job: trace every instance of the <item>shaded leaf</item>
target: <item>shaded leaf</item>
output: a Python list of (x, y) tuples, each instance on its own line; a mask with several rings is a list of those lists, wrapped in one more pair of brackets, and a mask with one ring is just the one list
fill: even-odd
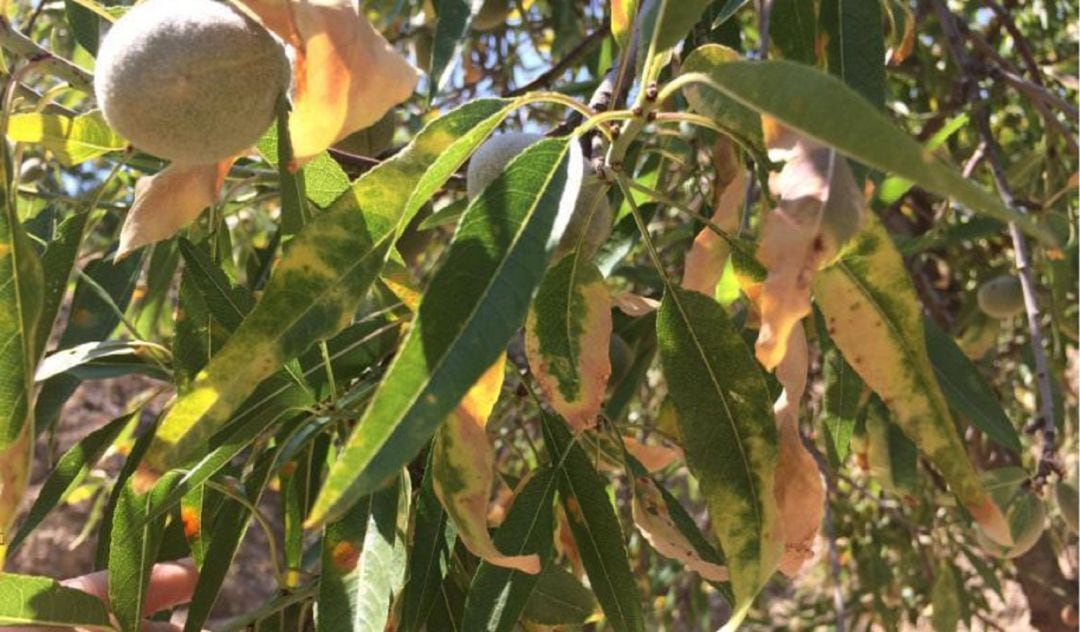
[(45, 350), (67, 289), (90, 213), (76, 213), (60, 224), (41, 257), (41, 261), (44, 278), (43, 303), (38, 325), (34, 356), (41, 357)]
[(476, 5), (476, 11), (484, 7), (484, 2), (464, 0), (433, 0), (436, 19), (431, 49), (432, 53), (430, 60), (418, 59), (419, 63), (423, 64), (430, 61), (428, 99), (433, 99), (449, 79), (456, 65), (455, 60), (460, 59), (474, 13), (472, 5)]
[(668, 287), (657, 317), (657, 333), (665, 378), (678, 415), (678, 424), (690, 471), (698, 480), (712, 519), (713, 528), (726, 557), (737, 602), (729, 626), (735, 627), (743, 619), (752, 599), (759, 592), (779, 561), (782, 540), (773, 490), (778, 441), (773, 415), (769, 407), (769, 392), (763, 376), (735, 326), (716, 301), (694, 292)]
[(631, 569), (620, 521), (608, 495), (606, 482), (595, 469), (588, 454), (574, 441), (563, 420), (549, 416), (541, 411), (544, 436), (552, 455), (552, 461), (561, 464), (558, 480), (560, 500), (591, 587), (604, 612), (607, 622), (616, 630), (645, 630), (640, 595)]
[(924, 328), (929, 358), (936, 377), (950, 406), (965, 417), (976, 427), (1000, 445), (1020, 454), (1022, 449), (1018, 433), (1003, 410), (1000, 399), (982, 376), (977, 368), (958, 346), (955, 340), (929, 319), (924, 319)]
[[(597, 612), (597, 602), (592, 593), (569, 572), (555, 565), (550, 565), (540, 574), (522, 614), (523, 619), (542, 625), (556, 626), (580, 625), (586, 622)], [(614, 622), (607, 622), (617, 630), (627, 629)]]
[(8, 546), (9, 551), (14, 551), (54, 508), (60, 505), (76, 489), (113, 443), (123, 430), (127, 427), (139, 416), (139, 412), (119, 416), (105, 425), (84, 437), (61, 456), (42, 485), (33, 504), (25, 516), (17, 532), (11, 539)]
[(448, 521), (446, 512), (435, 494), (430, 452), (415, 507), (412, 542), (409, 558), (409, 567), (403, 595), (402, 618), (399, 625), (402, 632), (416, 632), (425, 624), (435, 602), (441, 595), (442, 584), (447, 575), (456, 534), (454, 527)]
[[(1003, 222), (1015, 221), (1033, 236), (1049, 243), (1056, 241), (1050, 233), (1027, 217), (1004, 207), (1000, 200), (963, 177), (957, 170), (941, 162), (906, 134), (898, 129), (880, 112), (837, 79), (807, 66), (787, 61), (724, 61), (723, 46), (705, 45), (695, 50), (684, 64), (684, 71), (703, 72), (711, 81), (710, 86), (745, 106), (770, 115), (786, 126), (820, 142), (828, 144), (847, 156), (874, 168), (910, 179), (931, 192), (953, 198), (973, 211), (982, 212)], [(690, 86), (687, 98), (695, 88)]]
[[(506, 519), (495, 532), (494, 541), (499, 550), (518, 555), (537, 554), (543, 567), (549, 565), (552, 552), (553, 522), (553, 504), (557, 472), (551, 468), (543, 468), (521, 483)], [(467, 593), (462, 626), (463, 630), (483, 630), (491, 632), (505, 632), (513, 629), (525, 607), (539, 577), (481, 562)]]
[(308, 523), (317, 524), (340, 512), (374, 488), (415, 455), (477, 379), (495, 361), (524, 319), (533, 290), (537, 285), (548, 258), (558, 242), (575, 203), (583, 170), (577, 143), (551, 138), (528, 147), (469, 207), (443, 262), (433, 276), (406, 338), (338, 461), (333, 465)]
[(769, 31), (772, 42), (784, 58), (804, 64), (814, 65), (816, 61), (815, 45), (816, 34), (815, 4), (804, 0), (773, 0)]
[(611, 333), (611, 300), (602, 276), (595, 266), (573, 252), (558, 261), (548, 272), (541, 282), (531, 306), (525, 324), (525, 349), (530, 367), (548, 403), (577, 430), (594, 426), (602, 405), (611, 369), (608, 351)]
[(902, 260), (881, 223), (870, 214), (866, 227), (837, 263), (819, 273), (814, 285), (814, 294), (824, 316), (829, 334), (855, 371), (895, 414), (896, 421), (942, 474), (964, 505), (984, 530), (996, 540), (1010, 542), (1008, 527), (1000, 511), (984, 490), (956, 430), (945, 399), (934, 377), (925, 343), (921, 315), (915, 291)]

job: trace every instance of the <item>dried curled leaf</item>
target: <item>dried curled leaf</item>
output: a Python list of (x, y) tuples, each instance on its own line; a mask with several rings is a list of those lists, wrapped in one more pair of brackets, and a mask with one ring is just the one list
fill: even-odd
[[(739, 163), (732, 141), (722, 137), (716, 144), (713, 151), (714, 167), (717, 177), (711, 223), (732, 234), (737, 230), (746, 192), (746, 172)], [(682, 284), (684, 288), (702, 293), (708, 296), (714, 296), (730, 251), (727, 241), (707, 226), (698, 233), (686, 258)]]
[(760, 301), (761, 329), (756, 348), (757, 359), (768, 369), (774, 368), (784, 356), (789, 335), (796, 323), (810, 312), (810, 286), (817, 271), (836, 256), (842, 244), (858, 231), (865, 213), (865, 201), (844, 158), (834, 150), (784, 127), (766, 116), (763, 120), (771, 160), (785, 163), (783, 169), (770, 178), (770, 189), (779, 196), (779, 205), (766, 216), (758, 256), (769, 272), (761, 290)]
[(492, 488), (494, 459), (491, 446), (485, 432), (485, 426), (501, 390), (505, 371), (505, 354), (483, 374), (469, 391), (457, 408), (448, 418), (435, 437), (432, 462), (434, 491), (458, 530), (458, 535), (462, 542), (473, 554), (494, 565), (518, 570), (530, 574), (537, 574), (541, 568), (538, 555), (505, 556), (497, 549), (488, 531), (488, 507)]
[(122, 227), (116, 259), (121, 259), (140, 247), (171, 237), (185, 225), (192, 221), (206, 208), (215, 202), (221, 187), (234, 159), (228, 159), (217, 164), (201, 165), (171, 165), (154, 176), (140, 178), (136, 184), (134, 201)]
[(659, 489), (651, 478), (647, 476), (634, 477), (632, 509), (635, 524), (643, 536), (657, 552), (666, 557), (680, 562), (688, 569), (696, 572), (705, 580), (719, 582), (725, 582), (730, 580), (728, 569), (724, 566), (708, 562), (701, 557), (695, 548), (676, 525), (670, 514)]
[(418, 71), (388, 43), (360, 11), (357, 3), (352, 0), (307, 0), (303, 2), (288, 2), (284, 0), (244, 0), (245, 4), (274, 32), (295, 48), (294, 75), (294, 108), (290, 118), (290, 132), (295, 159), (300, 165), (353, 132), (373, 125), (392, 107), (406, 100), (412, 93), (418, 79)]
[(774, 485), (774, 491), (784, 531), (785, 547), (778, 566), (780, 571), (790, 577), (795, 575), (806, 561), (813, 557), (813, 546), (824, 514), (825, 492), (816, 462), (803, 443), (799, 432), (798, 419), (799, 402), (805, 389), (808, 364), (808, 349), (803, 327), (798, 323), (792, 331), (786, 353), (776, 371), (784, 390), (774, 406), (779, 437), (779, 453)]
[(612, 329), (611, 300), (602, 276), (595, 266), (572, 253), (554, 265), (542, 281), (528, 314), (525, 329), (525, 349), (529, 364), (547, 401), (576, 430), (592, 427), (601, 408), (611, 370), (609, 350)]

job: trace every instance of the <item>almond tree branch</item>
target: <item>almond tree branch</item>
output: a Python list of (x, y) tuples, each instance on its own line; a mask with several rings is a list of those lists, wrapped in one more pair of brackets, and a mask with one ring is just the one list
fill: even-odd
[(504, 93), (502, 97), (515, 97), (540, 88), (547, 88), (569, 68), (575, 64), (608, 34), (609, 28), (609, 22), (606, 18), (600, 26), (586, 37), (549, 69), (528, 83), (522, 86)]
[[(1056, 452), (1056, 433), (1054, 404), (1047, 356), (1044, 348), (1040, 309), (1038, 304), (1029, 248), (1023, 233), (1015, 222), (1010, 222), (1009, 230), (1013, 246), (1015, 263), (1022, 288), (1031, 349), (1035, 365), (1039, 398), (1039, 413), (1030, 425), (1032, 430), (1041, 433), (1041, 445), (1035, 481), (1036, 488), (1045, 482), (1050, 473), (1061, 471)], [(1008, 182), (997, 142), (993, 135), (987, 105), (979, 96), (976, 89), (968, 92), (973, 107), (973, 114), (985, 148), (985, 158), (1001, 197), (1006, 206), (1020, 213), (1026, 212), (1024, 206), (1019, 204)], [(933, 0), (933, 5), (946, 37), (951, 56), (970, 82), (976, 67), (963, 45), (963, 39), (955, 17), (942, 0)]]
[(41, 47), (28, 37), (13, 27), (4, 16), (0, 16), (0, 47), (16, 55), (37, 63), (37, 67), (46, 73), (60, 78), (68, 82), (72, 88), (88, 94), (93, 94), (93, 77), (90, 73), (69, 61), (53, 54)]

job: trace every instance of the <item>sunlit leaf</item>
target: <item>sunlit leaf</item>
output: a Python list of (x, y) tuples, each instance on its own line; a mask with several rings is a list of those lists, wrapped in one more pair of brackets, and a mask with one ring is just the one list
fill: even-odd
[(784, 163), (783, 170), (770, 176), (770, 190), (779, 197), (778, 206), (765, 216), (758, 256), (768, 273), (756, 302), (761, 316), (761, 330), (756, 345), (756, 357), (769, 371), (777, 366), (785, 355), (792, 328), (810, 312), (811, 283), (818, 269), (835, 257), (844, 243), (857, 232), (867, 211), (864, 198), (855, 183), (845, 159), (829, 148), (780, 126), (767, 116), (764, 120), (770, 160)]
[(37, 144), (51, 151), (64, 166), (73, 166), (111, 152), (122, 150), (127, 146), (127, 142), (113, 131), (104, 120), (100, 112), (95, 111), (74, 117), (45, 113), (25, 113), (15, 114), (10, 118), (7, 133), (9, 139), (15, 142)]
[(345, 510), (355, 500), (376, 488), (386, 477), (411, 460), (482, 373), (495, 361), (524, 320), (531, 296), (573, 210), (583, 169), (577, 142), (551, 138), (528, 147), (470, 206), (439, 269), (434, 273), (405, 340), (339, 459), (330, 471), (308, 522), (314, 525)]
[(202, 211), (215, 203), (221, 187), (233, 161), (229, 159), (215, 165), (171, 165), (155, 175), (141, 177), (136, 184), (134, 201), (124, 221), (116, 257), (122, 259), (138, 248), (173, 236), (184, 226), (197, 218)]
[(277, 266), (260, 302), (197, 379), (188, 393), (179, 398), (165, 418), (144, 472), (149, 477), (194, 456), (207, 439), (222, 427), (257, 385), (316, 341), (330, 337), (349, 324), (364, 295), (375, 280), (391, 248), (398, 229), (457, 168), (512, 107), (502, 100), (476, 100), (432, 122), (401, 152), (357, 180), (350, 191), (294, 238)]
[(914, 288), (901, 258), (883, 226), (871, 214), (864, 229), (837, 263), (819, 273), (814, 285), (814, 295), (825, 317), (828, 332), (849, 363), (870, 388), (876, 392), (895, 415), (896, 421), (942, 474), (972, 516), (992, 538), (1004, 543), (1010, 543), (1009, 529), (1000, 511), (984, 490), (955, 427), (945, 399), (934, 377), (924, 339), (922, 318)]
[(335, 142), (355, 131), (373, 125), (392, 107), (407, 99), (412, 94), (419, 74), (386, 40), (371, 24), (352, 0), (315, 0), (297, 4), (264, 0), (245, 0), (245, 4), (261, 18), (267, 27), (295, 48), (294, 75), (294, 108), (289, 121), (294, 157), (301, 164), (319, 154)]
[(436, 433), (432, 447), (433, 488), (457, 529), (459, 539), (474, 555), (492, 564), (531, 574), (539, 573), (539, 559), (535, 556), (507, 556), (497, 550), (488, 531), (488, 508), (494, 477), (494, 453), (485, 431), (488, 418), (500, 394), (505, 374), (505, 354), (491, 366), (467, 392), (461, 402)]

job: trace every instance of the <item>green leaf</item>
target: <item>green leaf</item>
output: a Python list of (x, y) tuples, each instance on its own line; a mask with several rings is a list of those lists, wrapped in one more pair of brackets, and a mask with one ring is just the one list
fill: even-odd
[[(509, 555), (538, 554), (544, 568), (550, 563), (553, 545), (553, 503), (556, 486), (556, 471), (549, 467), (537, 471), (521, 487), (505, 520), (495, 533), (494, 540), (498, 549)], [(467, 594), (462, 629), (471, 631), (502, 632), (512, 630), (520, 617), (538, 580), (538, 575), (532, 575), (482, 562), (474, 576)]]
[(41, 382), (63, 374), (69, 374), (81, 379), (97, 379), (133, 373), (140, 373), (162, 380), (169, 380), (170, 374), (153, 361), (153, 355), (161, 349), (152, 343), (133, 341), (112, 340), (86, 343), (67, 349), (63, 349), (51, 354), (40, 363), (35, 376), (35, 380)]
[(934, 373), (951, 407), (964, 416), (975, 426), (997, 443), (1019, 455), (1022, 449), (1018, 433), (1002, 408), (1001, 399), (991, 388), (977, 368), (958, 346), (955, 340), (929, 319), (924, 319), (926, 343)]
[(402, 619), (399, 627), (402, 632), (417, 632), (425, 624), (448, 573), (456, 533), (434, 491), (430, 451), (429, 453), (414, 513), (412, 546), (410, 552), (408, 573), (403, 595)]
[[(711, 119), (719, 126), (729, 133), (739, 144), (764, 164), (768, 164), (759, 114), (735, 100), (702, 85), (691, 85), (684, 88), (684, 93), (692, 110)], [(684, 72), (710, 73), (713, 67), (743, 59), (737, 51), (721, 45), (707, 45), (695, 49), (686, 59), (682, 67)]]
[[(43, 275), (40, 259), (18, 221), (16, 208), (11, 204), (8, 149), (6, 143), (0, 143), (0, 350), (0, 435), (0, 543), (4, 542), (27, 485), (33, 451), (34, 425), (34, 374), (37, 361), (37, 330), (43, 302)], [(6, 546), (0, 544), (0, 567), (4, 561)]]
[[(304, 164), (302, 168), (291, 176), (299, 178), (298, 182), (289, 186), (296, 186), (303, 196), (320, 208), (325, 208), (329, 206), (350, 188), (349, 177), (340, 166), (327, 152), (323, 152)], [(256, 147), (262, 157), (273, 166), (280, 168), (280, 161), (278, 140), (278, 126), (271, 126), (260, 140)]]
[(778, 440), (768, 387), (758, 364), (736, 328), (719, 304), (706, 296), (669, 285), (657, 315), (657, 333), (665, 378), (678, 415), (678, 423), (688, 466), (698, 480), (712, 520), (713, 529), (725, 553), (736, 600), (730, 626), (739, 625), (753, 599), (777, 566), (782, 544), (773, 484), (778, 451)]
[(22, 113), (11, 116), (6, 134), (11, 141), (35, 144), (53, 152), (57, 159), (65, 166), (73, 166), (97, 157), (126, 148), (127, 142), (113, 131), (104, 120), (100, 112), (95, 111), (73, 117), (58, 114), (36, 113)]
[(299, 173), (293, 171), (294, 165), (293, 151), (289, 129), (289, 105), (287, 99), (283, 96), (278, 99), (276, 126), (276, 154), (281, 196), (281, 235), (286, 236), (296, 235), (311, 219), (311, 213), (308, 207), (304, 188), (303, 167), (298, 168)]
[(68, 285), (90, 213), (77, 213), (64, 221), (57, 229), (57, 233), (49, 242), (41, 258), (44, 279), (43, 304), (38, 326), (35, 347), (35, 357), (41, 357), (45, 350)]
[(930, 595), (933, 612), (931, 618), (932, 627), (935, 632), (951, 632), (959, 629), (961, 605), (961, 597), (959, 591), (962, 587), (951, 562), (946, 560), (939, 563), (935, 580)]
[(826, 450), (831, 467), (838, 468), (845, 462), (850, 451), (850, 443), (866, 387), (855, 371), (850, 367), (834, 344), (825, 324), (825, 320), (819, 309), (814, 308), (815, 321), (822, 358), (822, 371), (825, 387), (823, 406), (825, 414), (823, 422), (826, 430)]
[[(104, 569), (108, 567), (111, 548), (112, 525), (114, 521), (116, 510), (122, 496), (128, 488), (127, 481), (131, 478), (152, 440), (156, 425), (147, 430), (144, 434), (134, 440), (114, 483), (105, 507), (101, 526), (98, 530), (98, 540), (95, 551), (94, 568), (99, 569)], [(156, 514), (149, 519), (157, 519)]]
[(197, 454), (210, 436), (220, 429), (257, 385), (317, 341), (329, 337), (347, 326), (382, 267), (398, 233), (424, 201), (448, 179), (472, 151), (517, 103), (478, 99), (430, 123), (402, 152), (363, 175), (328, 211), (320, 214), (294, 238), (278, 264), (262, 299), (194, 383), (190, 391), (179, 398), (166, 417), (147, 458), (148, 467), (160, 472)]
[(0, 626), (23, 626), (67, 628), (87, 628), (97, 630), (115, 630), (104, 606), (99, 599), (82, 591), (62, 586), (55, 580), (50, 578), (4, 573), (0, 577)]
[[(203, 629), (224, 582), (226, 574), (232, 565), (236, 553), (252, 519), (252, 514), (248, 506), (233, 499), (226, 499), (225, 504), (216, 516), (210, 541), (188, 611), (184, 632), (197, 632)], [(260, 454), (251, 472), (245, 479), (242, 492), (251, 506), (257, 506), (272, 476), (280, 448)]]
[(600, 273), (593, 264), (579, 256), (579, 251), (573, 251), (553, 265), (541, 282), (529, 311), (525, 328), (525, 348), (530, 367), (546, 399), (555, 410), (575, 428), (592, 427), (602, 406), (611, 369), (608, 349), (612, 330), (609, 292)]
[[(815, 45), (816, 35), (815, 5), (805, 0), (773, 0), (769, 31), (772, 42), (784, 58), (807, 65), (814, 65), (816, 61)], [(883, 52), (880, 59), (884, 58)]]
[(976, 471), (957, 432), (946, 401), (934, 376), (925, 342), (921, 312), (915, 291), (902, 259), (879, 220), (872, 214), (866, 218), (863, 230), (837, 262), (819, 273), (813, 284), (813, 292), (833, 340), (851, 366), (894, 414), (896, 422), (938, 469), (968, 510), (988, 533), (1008, 541), (1008, 529), (1003, 516), (983, 489)]
[(819, 10), (819, 23), (826, 39), (827, 66), (830, 73), (836, 76), (878, 109), (883, 109), (885, 104), (885, 48), (882, 11), (880, 2), (866, 2), (859, 0), (824, 0)]
[[(525, 620), (545, 626), (574, 626), (583, 625), (596, 613), (597, 601), (592, 592), (584, 586), (568, 571), (558, 566), (549, 565), (540, 574), (522, 614)], [(606, 622), (616, 630), (626, 629), (610, 619)]]
[(572, 440), (570, 433), (561, 419), (554, 418), (541, 411), (545, 441), (549, 444), (553, 462), (562, 464), (559, 476), (559, 496), (592, 588), (603, 609), (607, 622), (617, 631), (645, 630), (641, 606), (642, 600), (632, 573), (620, 523), (607, 492), (605, 481), (596, 470), (584, 450)]
[(73, 0), (64, 0), (67, 20), (71, 27), (77, 42), (93, 56), (97, 55), (100, 36), (100, 20), (97, 14)]
[(144, 615), (153, 614), (142, 612), (147, 592), (151, 569), (157, 557), (165, 526), (164, 518), (152, 521), (146, 520), (179, 477), (179, 473), (171, 473), (158, 481), (151, 490), (144, 494), (137, 493), (131, 484), (125, 484), (114, 513), (112, 521), (108, 564), (109, 574), (108, 589), (109, 603), (122, 631), (139, 631)]
[(787, 126), (833, 147), (847, 156), (871, 167), (909, 179), (931, 192), (953, 198), (973, 211), (981, 212), (1005, 222), (1015, 221), (1030, 234), (1050, 244), (1056, 242), (1052, 233), (1025, 216), (1005, 207), (1000, 200), (963, 177), (956, 169), (943, 163), (889, 121), (885, 115), (839, 80), (808, 66), (787, 61), (735, 61), (716, 63), (722, 46), (706, 45), (695, 50), (687, 59), (683, 69), (706, 73), (712, 81), (710, 86), (745, 106), (771, 116)]
[[(428, 99), (432, 101), (449, 78), (456, 65), (455, 60), (460, 59), (473, 17), (473, 11), (468, 0), (432, 0), (436, 16), (435, 25), (431, 49), (431, 60), (420, 59), (416, 61), (422, 66), (430, 62), (428, 72), (429, 78)], [(484, 2), (472, 1), (478, 12), (484, 6)]]
[[(65, 349), (89, 342), (100, 341), (108, 337), (120, 322), (120, 316), (127, 307), (135, 287), (141, 267), (140, 257), (134, 256), (117, 263), (103, 259), (94, 259), (85, 265), (76, 285), (69, 312), (67, 324), (56, 348)], [(50, 426), (59, 414), (63, 405), (79, 384), (79, 379), (70, 375), (62, 375), (47, 381), (41, 386), (35, 411), (38, 430)]]
[(38, 495), (9, 544), (9, 551), (15, 551), (25, 539), (48, 515), (54, 508), (63, 503), (70, 493), (76, 489), (120, 434), (141, 413), (137, 412), (118, 417), (86, 436), (73, 446), (59, 459), (40, 489)]
[(410, 492), (407, 473), (396, 478), (393, 484), (365, 498), (344, 515), (341, 520), (327, 525), (322, 548), (322, 572), (317, 606), (318, 610), (317, 631), (322, 632), (367, 630), (373, 632), (380, 632), (386, 627), (392, 595), (398, 592), (404, 572), (404, 559), (395, 554), (395, 549), (403, 546), (404, 542)]
[(406, 338), (338, 461), (334, 464), (308, 521), (313, 525), (334, 517), (375, 488), (415, 456), (467, 391), (495, 361), (524, 320), (531, 296), (574, 206), (583, 169), (576, 142), (550, 138), (528, 147), (470, 205), (440, 267), (434, 274), (418, 308)]

